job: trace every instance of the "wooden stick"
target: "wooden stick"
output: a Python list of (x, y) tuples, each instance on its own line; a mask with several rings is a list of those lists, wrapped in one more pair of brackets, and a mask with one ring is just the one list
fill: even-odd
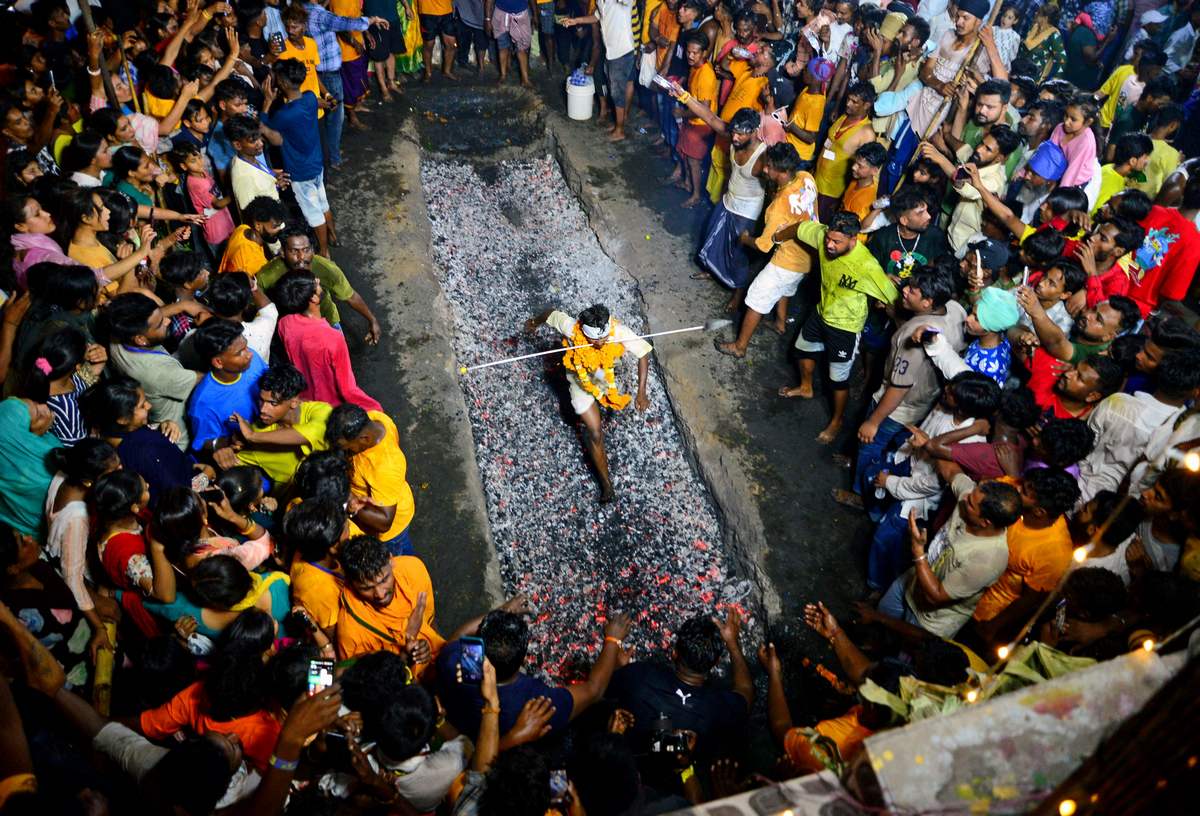
[[(111, 106), (119, 111), (120, 106), (103, 53), (103, 45), (101, 51), (98, 65), (106, 95)], [(78, 4), (87, 34), (93, 32), (96, 28), (91, 12), (90, 2), (83, 0)]]
[[(921, 137), (917, 148), (909, 158), (900, 174), (896, 186), (893, 190), (893, 194), (901, 186), (904, 175), (908, 167), (917, 156), (920, 144), (928, 140), (935, 129), (943, 123), (943, 112), (952, 99), (944, 97), (934, 117), (926, 131)], [(978, 31), (975, 40), (953, 80), (950, 84), (956, 86), (961, 82), (965, 73), (974, 61), (978, 50), (982, 43)], [(992, 26), (1000, 11), (1003, 4), (1001, 0), (997, 0), (988, 18), (980, 28), (981, 29), (985, 26)]]

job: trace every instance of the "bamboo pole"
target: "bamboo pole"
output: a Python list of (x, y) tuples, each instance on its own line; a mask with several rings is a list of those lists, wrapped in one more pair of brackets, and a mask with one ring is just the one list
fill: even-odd
[[(101, 54), (98, 67), (100, 71), (103, 84), (109, 104), (113, 107), (119, 109), (120, 105), (103, 54), (103, 47), (101, 47)], [(96, 30), (96, 26), (92, 17), (89, 0), (81, 0), (79, 4), (81, 15), (86, 30), (88, 34)]]
[[(944, 97), (930, 125), (922, 135), (918, 144), (918, 149), (914, 151), (907, 161), (892, 192), (897, 191), (903, 182), (903, 177), (909, 166), (918, 154), (919, 144), (928, 140), (936, 128), (943, 123), (943, 113), (952, 100), (948, 97)], [(955, 88), (961, 83), (966, 72), (973, 63), (982, 42), (977, 31), (975, 40), (969, 50), (967, 55), (951, 83)], [(988, 18), (980, 28), (993, 26), (1003, 4), (1002, 0), (995, 0), (994, 5)]]

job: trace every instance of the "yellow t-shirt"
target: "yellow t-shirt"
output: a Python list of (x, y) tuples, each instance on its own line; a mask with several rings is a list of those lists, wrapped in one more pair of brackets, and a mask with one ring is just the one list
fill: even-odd
[(815, 142), (816, 134), (819, 130), (827, 97), (823, 94), (810, 94), (804, 89), (794, 103), (792, 109), (792, 115), (788, 123), (814, 133), (814, 142), (806, 143), (790, 132), (786, 132), (787, 141), (794, 146), (801, 159), (805, 161), (811, 161), (814, 155), (816, 146)]
[(1103, 128), (1108, 128), (1112, 123), (1117, 111), (1120, 100), (1121, 90), (1127, 79), (1136, 72), (1133, 65), (1127, 64), (1117, 67), (1099, 89), (1097, 94), (1107, 96), (1098, 114), (1099, 125)]
[[(306, 36), (303, 39), (303, 48), (297, 48), (289, 39), (285, 38), (283, 49), (277, 59), (294, 59), (300, 61), (306, 67), (306, 76), (300, 88), (300, 92), (311, 91), (320, 101), (321, 95), (317, 69), (319, 62), (319, 54), (315, 40)], [(323, 118), (325, 112), (323, 108), (318, 108), (318, 118)]]
[(769, 80), (766, 76), (757, 77), (747, 73), (736, 81), (720, 113), (720, 118), (726, 122), (730, 122), (737, 111), (743, 108), (750, 108), (758, 112), (762, 112), (763, 106), (760, 97)]
[[(339, 32), (337, 37), (343, 61), (353, 61), (365, 55), (365, 44), (362, 32), (353, 32)], [(336, 15), (355, 18), (363, 16), (363, 0), (331, 0), (329, 8), (330, 12)], [(364, 49), (360, 54), (347, 40), (351, 41)]]
[(368, 411), (369, 418), (381, 424), (386, 428), (383, 438), (373, 447), (351, 458), (351, 489), (353, 493), (370, 498), (374, 503), (383, 507), (395, 506), (396, 510), (392, 526), (379, 538), (385, 542), (396, 537), (408, 527), (415, 512), (414, 497), (406, 478), (407, 465), (406, 458), (400, 447), (398, 432), (394, 423), (386, 414), (376, 411)]
[(232, 234), (220, 264), (219, 273), (238, 271), (245, 272), (252, 277), (268, 262), (262, 247), (246, 236), (250, 229), (250, 225), (239, 225)]
[(305, 608), (319, 628), (328, 629), (337, 623), (340, 597), (343, 585), (341, 577), (330, 572), (323, 568), (301, 560), (297, 557), (291, 568), (290, 575), (293, 600)]
[(816, 219), (816, 199), (817, 193), (815, 182), (809, 173), (800, 170), (795, 178), (777, 193), (765, 210), (763, 231), (755, 240), (755, 246), (760, 252), (767, 253), (773, 252), (770, 263), (785, 270), (803, 274), (811, 271), (813, 264), (813, 249), (797, 241), (787, 241), (776, 245), (772, 237), (780, 230), (794, 223)]
[[(664, 5), (663, 0), (646, 0), (645, 9), (643, 13), (643, 19), (649, 21), (653, 19), (654, 10)], [(647, 44), (650, 40), (652, 26), (648, 25), (643, 25), (639, 42), (642, 44)], [(553, 2), (553, 0), (538, 0), (539, 6), (544, 2)]]
[(1181, 155), (1179, 151), (1162, 139), (1152, 139), (1153, 147), (1148, 164), (1145, 170), (1146, 182), (1131, 182), (1127, 186), (1143, 191), (1153, 199), (1160, 191), (1167, 178), (1181, 163)]
[(1101, 182), (1096, 204), (1091, 211), (1093, 215), (1114, 195), (1125, 189), (1128, 179), (1117, 172), (1112, 164), (1101, 167)]
[[(301, 461), (312, 452), (326, 449), (325, 429), (328, 418), (333, 409), (330, 404), (318, 401), (307, 401), (300, 404), (298, 422), (291, 427), (309, 442), (298, 447), (287, 448), (281, 447), (244, 448), (237, 453), (241, 462), (261, 468), (272, 481), (278, 484), (290, 483)], [(279, 430), (278, 423), (265, 427), (253, 422), (253, 429), (262, 432)]]
[(145, 114), (161, 120), (169, 114), (175, 105), (175, 100), (156, 97), (147, 90), (143, 95), (143, 106)]
[(985, 592), (976, 606), (974, 617), (981, 621), (992, 620), (1021, 595), (1024, 586), (1039, 592), (1052, 591), (1071, 563), (1073, 547), (1066, 519), (1061, 516), (1052, 526), (1042, 529), (1029, 529), (1021, 518), (1007, 530), (1009, 557), (1006, 570)]

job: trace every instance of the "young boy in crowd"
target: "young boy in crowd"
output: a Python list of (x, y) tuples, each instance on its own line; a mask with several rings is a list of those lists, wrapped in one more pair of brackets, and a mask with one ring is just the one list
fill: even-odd
[(191, 434), (191, 444), (193, 452), (211, 455), (216, 448), (222, 447), (237, 430), (233, 415), (252, 416), (258, 391), (257, 382), (267, 365), (250, 349), (238, 323), (214, 318), (197, 329), (196, 352), (209, 363), (209, 373), (197, 383), (188, 401), (187, 416)]
[(212, 117), (208, 106), (203, 100), (194, 98), (188, 102), (184, 109), (181, 120), (181, 129), (172, 136), (171, 142), (173, 147), (177, 148), (184, 144), (192, 144), (202, 150), (206, 148), (210, 138), (210, 133), (213, 123)]
[(871, 481), (886, 451), (909, 436), (907, 428), (921, 422), (941, 392), (936, 368), (919, 345), (914, 347), (909, 341), (917, 331), (929, 328), (940, 333), (955, 351), (961, 351), (965, 345), (964, 328), (966, 312), (954, 299), (954, 281), (935, 267), (924, 267), (910, 275), (901, 291), (900, 304), (911, 317), (897, 327), (892, 339), (891, 350), (884, 365), (885, 380), (873, 397), (871, 411), (858, 430), (859, 449), (855, 467), (855, 488), (853, 492), (837, 489), (832, 492), (836, 501), (861, 508), (865, 496), (873, 495), (874, 487)]
[(306, 70), (299, 61), (287, 59), (276, 62), (264, 90), (264, 108), (269, 109), (274, 102), (277, 88), (284, 102), (272, 114), (263, 114), (264, 133), (271, 143), (282, 147), (283, 162), (298, 204), (306, 222), (316, 233), (319, 254), (329, 258), (329, 246), (333, 229), (333, 221), (324, 184), (324, 169), (319, 130), (313, 126), (319, 109), (318, 101), (311, 91), (302, 90)]
[(842, 209), (853, 213), (861, 219), (865, 219), (877, 196), (880, 170), (886, 161), (886, 149), (879, 142), (868, 142), (857, 150), (850, 169), (851, 180), (842, 197)]
[[(1065, 333), (1069, 333), (1074, 325), (1074, 317), (1068, 312), (1067, 303), (1076, 293), (1085, 288), (1087, 281), (1087, 275), (1075, 259), (1061, 257), (1054, 260), (1033, 286), (1034, 291), (1041, 306), (1051, 320)], [(1015, 331), (1030, 333), (1034, 331), (1032, 319), (1023, 309)], [(1044, 233), (1050, 236), (1057, 236), (1057, 233)], [(1038, 236), (1031, 236), (1027, 244)]]
[(272, 168), (264, 150), (264, 137), (259, 121), (249, 115), (238, 115), (230, 119), (225, 127), (228, 137), (234, 148), (235, 156), (229, 167), (230, 184), (239, 208), (245, 209), (251, 201), (261, 196), (280, 200), (279, 190), (288, 186), (289, 182), (286, 172)]
[(1096, 202), (1091, 211), (1093, 215), (1114, 195), (1126, 188), (1146, 180), (1145, 171), (1149, 164), (1154, 147), (1151, 137), (1144, 133), (1128, 133), (1115, 142), (1112, 163), (1101, 166), (1100, 187)]

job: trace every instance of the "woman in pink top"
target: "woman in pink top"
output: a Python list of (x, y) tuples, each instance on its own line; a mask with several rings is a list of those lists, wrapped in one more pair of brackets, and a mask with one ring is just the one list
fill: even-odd
[[(154, 526), (157, 537), (172, 548), (168, 555), (174, 563), (189, 569), (205, 558), (218, 553), (231, 556), (252, 572), (260, 566), (273, 554), (273, 542), (268, 532), (248, 513), (237, 513), (230, 504), (228, 496), (218, 487), (214, 485), (200, 493), (186, 488), (172, 488), (162, 494), (155, 509)], [(229, 527), (235, 530), (241, 540), (217, 534), (209, 525), (209, 509), (213, 512)]]
[[(56, 228), (55, 219), (32, 197), (16, 197), (4, 202), (0, 229), (9, 235), (14, 252), (12, 265), (19, 290), (24, 291), (28, 288), (26, 271), (37, 263), (46, 262), (68, 265), (78, 265), (78, 262), (66, 255), (59, 244), (51, 237)], [(110, 282), (102, 274), (96, 273), (102, 287)]]
[(1065, 111), (1063, 122), (1056, 127), (1051, 135), (1051, 141), (1062, 149), (1068, 162), (1067, 168), (1059, 183), (1060, 187), (1084, 186), (1093, 178), (1097, 156), (1097, 141), (1092, 129), (1097, 119), (1099, 106), (1091, 95), (1081, 94), (1072, 98)]

